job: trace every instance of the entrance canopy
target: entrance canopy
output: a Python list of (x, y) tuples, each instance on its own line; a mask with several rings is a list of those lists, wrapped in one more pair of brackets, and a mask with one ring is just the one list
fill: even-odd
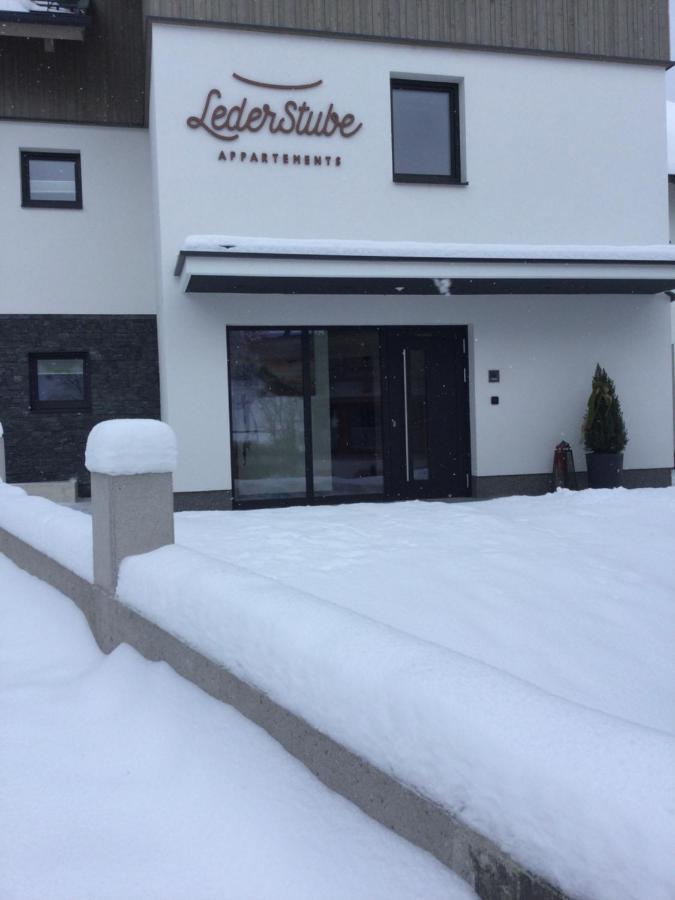
[(675, 290), (675, 245), (566, 245), (456, 244), (416, 242), (289, 239), (214, 235), (194, 235), (187, 238), (179, 254), (174, 272), (186, 293), (441, 295), (483, 294), (651, 294)]

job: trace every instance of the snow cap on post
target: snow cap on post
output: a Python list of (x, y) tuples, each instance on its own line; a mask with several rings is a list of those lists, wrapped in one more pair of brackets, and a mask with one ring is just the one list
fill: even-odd
[(87, 442), (85, 454), (85, 466), (91, 472), (110, 475), (134, 475), (154, 473), (171, 473), (175, 470), (177, 461), (177, 447), (175, 433), (169, 425), (158, 420), (148, 419), (115, 419), (99, 423), (91, 430)]

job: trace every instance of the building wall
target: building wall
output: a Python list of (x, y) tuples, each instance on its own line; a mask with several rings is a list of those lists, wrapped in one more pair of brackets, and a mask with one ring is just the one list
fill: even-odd
[(0, 118), (56, 121), (131, 126), (143, 126), (145, 114), (145, 54), (141, 0), (94, 0), (90, 5), (91, 22), (82, 41), (55, 40), (54, 52), (46, 52), (42, 39), (3, 36), (0, 22)]
[[(2, 274), (0, 313), (121, 314), (155, 314), (156, 306), (155, 256), (148, 132), (135, 129), (10, 122), (0, 122), (0, 234), (6, 237), (0, 243), (0, 270)], [(81, 152), (83, 210), (21, 208), (20, 149), (77, 151)]]
[[(169, 25), (153, 26), (152, 103), (151, 129), (160, 208), (162, 267), (176, 254), (187, 233), (220, 233), (273, 236), (514, 243), (666, 243), (668, 238), (668, 211), (661, 173), (666, 169), (666, 145), (651, 136), (663, 132), (664, 100), (663, 73), (656, 69), (628, 65), (361, 42)], [(391, 166), (390, 78), (393, 73), (462, 81), (465, 186), (393, 184)], [(349, 139), (244, 133), (229, 143), (185, 124), (188, 117), (200, 117), (209, 89), (218, 87), (228, 108), (246, 96), (249, 104), (282, 106), (288, 97), (305, 100), (318, 110), (332, 102), (341, 113), (352, 112), (364, 127)], [(333, 155), (332, 167), (248, 162), (252, 154)], [(322, 85), (303, 94), (248, 86), (233, 79), (233, 72), (264, 82), (299, 84), (323, 79)], [(220, 152), (248, 153), (247, 162), (218, 160)], [(631, 110), (631, 130), (625, 127), (627, 109)], [(341, 168), (335, 168), (334, 157), (341, 156)]]
[[(626, 413), (631, 438), (625, 459), (628, 469), (670, 466), (673, 434), (663, 425), (670, 411), (666, 297), (302, 297), (185, 295), (172, 273), (177, 253), (188, 233), (208, 233), (290, 237), (529, 243), (666, 243), (669, 215), (659, 172), (665, 170), (665, 149), (648, 136), (663, 129), (663, 75), (655, 70), (622, 65), (442, 49), (160, 25), (154, 27), (150, 131), (154, 164), (161, 287), (160, 330), (163, 416), (177, 429), (181, 451), (176, 486), (181, 492), (230, 488), (226, 325), (467, 324), (471, 332), (473, 473), (480, 476), (550, 472), (554, 445), (563, 438), (573, 445), (579, 468), (584, 468), (579, 430), (595, 364), (600, 361), (615, 379)], [(341, 111), (352, 111), (365, 125), (352, 139), (330, 139), (343, 158), (341, 168), (277, 166), (217, 159), (224, 142), (185, 124), (188, 116), (199, 116), (208, 90), (218, 87), (227, 106), (243, 98), (282, 105), (286, 94), (237, 84), (230, 75), (234, 71), (260, 81), (294, 83), (324, 79), (310, 102), (318, 108), (331, 99)], [(467, 186), (393, 184), (388, 83), (392, 72), (463, 79), (464, 122)], [(237, 151), (329, 153), (325, 145), (303, 137), (244, 134), (234, 143)], [(490, 406), (487, 369), (501, 368), (500, 406)], [(635, 115), (635, 127), (625, 132), (626, 105)]]
[[(228, 410), (226, 325), (312, 325), (465, 324), (469, 326), (472, 466), (474, 476), (547, 473), (551, 470), (554, 446), (563, 439), (573, 446), (577, 469), (586, 468), (580, 437), (581, 424), (596, 362), (604, 366), (615, 381), (623, 407), (630, 439), (624, 460), (627, 469), (668, 468), (672, 460), (670, 345), (668, 329), (669, 304), (665, 295), (633, 296), (379, 297), (184, 295), (172, 315), (171, 336), (172, 370), (180, 368), (180, 378), (169, 377), (169, 395), (163, 394), (164, 413), (179, 435), (180, 456), (175, 481), (178, 491), (221, 490), (231, 488)], [(488, 369), (501, 369), (500, 385), (488, 384)], [(489, 404), (492, 394), (500, 395), (499, 407)], [(180, 359), (189, 356), (189, 365), (181, 366)]]
[[(87, 315), (0, 315), (0, 417), (5, 433), (7, 476), (9, 482), (54, 481), (77, 477), (81, 491), (88, 492), (89, 475), (84, 466), (84, 452), (88, 433), (95, 424), (108, 418), (127, 417), (159, 418), (159, 397), (156, 320), (153, 316)], [(87, 412), (63, 411), (31, 411), (30, 406), (28, 355), (33, 352), (88, 352), (91, 377), (91, 410)]]
[(329, 3), (318, 0), (287, 0), (283, 3), (213, 0), (96, 0), (90, 6), (90, 23), (83, 41), (56, 41), (54, 51), (46, 53), (42, 39), (5, 37), (0, 23), (0, 118), (140, 126), (145, 124), (145, 16), (173, 17), (184, 20), (227, 23), (238, 26), (302, 30), (390, 40), (425, 41), (562, 54), (579, 54), (668, 63), (667, 0), (612, 0), (612, 4), (602, 0), (487, 0), (371, 0), (367, 3), (351, 0)]
[(382, 37), (391, 40), (426, 41), (452, 44), (481, 45), (487, 48), (514, 48), (553, 53), (587, 54), (648, 60), (669, 59), (667, 0), (611, 0), (520, 0), (414, 0), (370, 0), (366, 3), (353, 0), (328, 3), (323, 0), (287, 0), (283, 3), (247, 3), (235, 0), (143, 0), (145, 15), (213, 23), (224, 23), (265, 28), (291, 29), (367, 37)]

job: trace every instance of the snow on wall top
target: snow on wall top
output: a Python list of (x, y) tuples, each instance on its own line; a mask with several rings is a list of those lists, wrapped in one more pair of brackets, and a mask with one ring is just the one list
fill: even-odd
[(668, 159), (668, 174), (675, 174), (675, 102), (667, 101), (666, 106), (667, 137)]
[(399, 241), (298, 239), (205, 234), (187, 236), (182, 248), (182, 252), (204, 252), (296, 255), (311, 256), (315, 255), (377, 257), (456, 258), (486, 259), (571, 260), (607, 261), (628, 260), (652, 262), (675, 262), (675, 245), (560, 245), (530, 244), (476, 244)]
[(93, 428), (88, 437), (85, 455), (85, 465), (90, 472), (114, 475), (126, 475), (174, 472), (177, 461), (177, 449), (175, 433), (167, 424), (157, 420), (147, 419), (116, 419), (100, 423)]

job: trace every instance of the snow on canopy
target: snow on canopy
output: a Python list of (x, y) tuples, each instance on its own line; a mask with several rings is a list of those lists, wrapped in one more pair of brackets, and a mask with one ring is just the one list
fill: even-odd
[(675, 247), (667, 244), (651, 245), (583, 245), (439, 243), (431, 242), (324, 239), (297, 239), (205, 234), (187, 236), (182, 248), (184, 252), (195, 252), (269, 254), (314, 256), (318, 255), (375, 257), (458, 258), (484, 259), (573, 260), (605, 261), (626, 260), (653, 262), (675, 262)]

